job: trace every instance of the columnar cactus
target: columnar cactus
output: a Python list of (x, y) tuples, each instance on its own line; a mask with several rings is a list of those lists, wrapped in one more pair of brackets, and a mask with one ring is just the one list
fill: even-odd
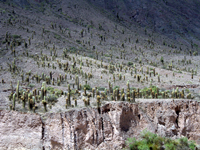
[(131, 102), (135, 102), (135, 90), (132, 91), (132, 95), (133, 101)]
[(119, 102), (120, 98), (119, 89), (117, 87), (116, 92), (117, 99)]
[(19, 100), (19, 79), (17, 83), (16, 92), (17, 100)]
[(28, 93), (28, 109), (31, 110), (31, 95), (32, 94)]
[(129, 79), (127, 82), (127, 89), (130, 89)]
[(92, 95), (94, 99), (95, 96), (95, 88), (92, 88)]
[(113, 100), (117, 99), (116, 98), (116, 90), (113, 90)]
[(123, 94), (125, 93), (121, 94), (121, 101), (125, 101), (125, 94)]
[(73, 100), (75, 101), (75, 107), (77, 107), (77, 99)]
[(84, 86), (84, 94), (82, 95), (87, 96), (86, 88)]
[(44, 97), (44, 87), (41, 87), (41, 98), (43, 101)]
[(100, 112), (101, 101), (100, 100), (101, 98), (98, 94), (97, 97), (97, 107), (99, 114)]
[(46, 96), (44, 96), (44, 99), (42, 101), (44, 108), (45, 112), (47, 112), (47, 105)]
[(158, 82), (160, 82), (160, 75), (158, 73)]
[(67, 105), (70, 106), (71, 106), (71, 94), (69, 93), (67, 93)]
[(15, 102), (16, 94), (14, 92), (13, 97), (13, 101), (12, 110), (15, 110)]
[(75, 82), (75, 83), (77, 86), (77, 90), (80, 90), (79, 85), (79, 79), (78, 75), (76, 75)]
[(21, 99), (23, 104), (23, 108), (25, 108), (26, 103), (26, 99), (25, 92), (23, 92)]
[(96, 87), (96, 96), (99, 95), (99, 91)]
[(147, 67), (146, 75), (147, 74), (149, 74), (149, 67)]

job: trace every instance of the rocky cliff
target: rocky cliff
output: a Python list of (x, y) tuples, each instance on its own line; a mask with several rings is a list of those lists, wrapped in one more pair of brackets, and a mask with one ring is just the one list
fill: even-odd
[(39, 114), (25, 114), (17, 112), (4, 110), (0, 111), (0, 149), (44, 149), (46, 150), (53, 149), (118, 149), (123, 148), (125, 139), (129, 137), (137, 137), (144, 128), (164, 136), (174, 137), (187, 136), (190, 140), (194, 140), (200, 144), (200, 103), (188, 100), (181, 100), (173, 101), (169, 100), (167, 101), (140, 102), (132, 104), (125, 102), (111, 102), (101, 107), (100, 114), (96, 108), (87, 108), (71, 110), (66, 112), (53, 114), (48, 114), (41, 118)]

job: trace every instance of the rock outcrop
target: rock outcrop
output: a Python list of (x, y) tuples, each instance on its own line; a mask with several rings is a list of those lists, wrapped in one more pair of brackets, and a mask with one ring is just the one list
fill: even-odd
[(190, 140), (194, 140), (200, 145), (200, 105), (197, 101), (185, 100), (179, 100), (175, 101), (166, 101), (142, 102), (133, 104), (125, 102), (112, 102), (102, 106), (100, 114), (96, 108), (90, 108), (76, 109), (61, 113), (51, 114), (47, 114), (44, 122), (38, 114), (27, 114), (11, 111), (0, 111), (0, 149), (46, 149), (44, 150), (68, 149), (119, 149), (124, 146), (126, 138), (131, 137), (138, 137), (138, 136), (142, 130), (146, 129), (164, 136), (174, 137), (187, 136)]

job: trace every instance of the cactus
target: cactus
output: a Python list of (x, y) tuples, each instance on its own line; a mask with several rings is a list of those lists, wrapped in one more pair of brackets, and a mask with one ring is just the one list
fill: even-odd
[(96, 96), (99, 95), (99, 91), (96, 87)]
[(26, 102), (25, 92), (23, 92), (23, 94), (21, 98), (23, 104), (23, 108), (25, 108)]
[(165, 92), (162, 92), (162, 97), (164, 100), (165, 96)]
[(44, 97), (44, 87), (41, 87), (41, 98), (43, 101)]
[(147, 74), (149, 74), (149, 67), (147, 67), (146, 75)]
[(42, 101), (44, 108), (45, 112), (47, 112), (47, 105), (46, 96), (44, 96), (44, 99)]
[(79, 79), (78, 75), (76, 75), (75, 82), (75, 83), (77, 86), (77, 90), (80, 90), (79, 85)]
[(70, 85), (69, 83), (68, 85), (68, 93), (70, 93), (71, 92)]
[(119, 80), (123, 79), (122, 78), (121, 72), (119, 75)]
[(87, 101), (87, 106), (90, 106), (90, 98), (88, 98)]
[(87, 100), (85, 99), (83, 99), (85, 107), (87, 107)]
[(128, 101), (130, 102), (130, 92), (128, 90), (126, 94), (127, 100)]
[(107, 95), (107, 89), (105, 87), (104, 93), (106, 97)]
[(31, 94), (29, 92), (28, 97), (28, 109), (31, 110)]
[(151, 93), (153, 100), (155, 98), (155, 94), (153, 90)]
[(97, 107), (99, 114), (100, 112), (101, 101), (100, 100), (101, 98), (98, 94), (97, 99)]
[(129, 79), (127, 82), (127, 89), (130, 89)]
[(137, 82), (140, 82), (140, 75), (137, 75)]
[(191, 98), (191, 93), (189, 93), (186, 97), (188, 98), (186, 99), (191, 99), (192, 97)]
[(160, 75), (158, 73), (158, 82), (160, 82)]
[(15, 102), (16, 94), (14, 92), (13, 97), (13, 101), (12, 110), (15, 110)]
[(117, 99), (116, 98), (116, 90), (113, 90), (113, 100)]
[(125, 93), (121, 94), (121, 101), (125, 101), (125, 94), (123, 94)]
[(93, 99), (95, 96), (95, 90), (96, 89), (92, 88), (92, 93)]
[(87, 96), (86, 88), (84, 86), (84, 92), (83, 96)]
[(132, 97), (133, 101), (131, 102), (135, 102), (135, 90), (133, 90), (132, 93)]
[(77, 99), (73, 100), (75, 101), (75, 107), (77, 107)]
[(17, 100), (19, 100), (19, 79), (17, 83), (16, 92)]
[(71, 106), (71, 97), (70, 99), (71, 95), (70, 93), (67, 93), (67, 105), (70, 106)]

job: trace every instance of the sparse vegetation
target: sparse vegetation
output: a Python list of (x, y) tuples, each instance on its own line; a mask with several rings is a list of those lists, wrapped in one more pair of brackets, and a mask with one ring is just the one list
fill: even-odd
[[(128, 12), (129, 8), (124, 9), (124, 1), (112, 1), (117, 4), (112, 11), (109, 9), (110, 2), (106, 2), (106, 9), (97, 9), (95, 1), (88, 2), (83, 0), (79, 2), (66, 0), (66, 1), (51, 2), (47, 3), (42, 1), (41, 3), (29, 1), (25, 5), (23, 10), (20, 5), (14, 5), (18, 1), (12, 3), (4, 2), (0, 2), (0, 17), (1, 21), (0, 28), (0, 75), (1, 81), (0, 92), (3, 93), (1, 109), (9, 109), (15, 111), (37, 113), (41, 114), (55, 112), (63, 112), (71, 109), (85, 107), (95, 107), (101, 114), (101, 106), (108, 102), (113, 102), (120, 101), (132, 103), (136, 103), (144, 99), (147, 101), (159, 99), (164, 101), (167, 99), (198, 99), (200, 95), (198, 88), (200, 80), (199, 69), (200, 64), (199, 53), (199, 43), (197, 27), (193, 28), (193, 16), (185, 15), (181, 16), (184, 12), (172, 14), (180, 14), (178, 18), (182, 18), (180, 24), (175, 17), (172, 25), (169, 14), (167, 23), (162, 17), (158, 25), (157, 21), (158, 17), (167, 15), (168, 10), (162, 10), (160, 15), (154, 15), (155, 11), (147, 12), (149, 6), (145, 4), (142, 14), (136, 9), (137, 5), (132, 6), (136, 12), (132, 11)], [(155, 149), (163, 146), (167, 149), (180, 148), (180, 144), (187, 143), (192, 147), (192, 143), (188, 142), (184, 137), (179, 140), (173, 140), (161, 137), (151, 133), (147, 132), (141, 136), (142, 140), (130, 139), (130, 145), (136, 149)], [(182, 27), (181, 23), (185, 25), (184, 21), (186, 16), (190, 19), (190, 26), (186, 26)], [(157, 1), (153, 1), (152, 6), (161, 6)], [(181, 29), (173, 32), (176, 25)], [(177, 6), (178, 0), (172, 5)], [(148, 27), (144, 23), (148, 21)], [(169, 29), (170, 34), (166, 33)], [(195, 9), (198, 13), (199, 9)], [(155, 16), (152, 21), (152, 16)], [(154, 145), (151, 144), (155, 141)]]
[(178, 139), (173, 140), (169, 138), (165, 137), (162, 137), (156, 134), (150, 132), (146, 130), (145, 130), (141, 133), (140, 138), (138, 141), (136, 138), (128, 138), (127, 142), (126, 140), (127, 148), (127, 149), (134, 150), (163, 150), (161, 149), (170, 150), (178, 150), (187, 149), (194, 150), (196, 149), (196, 145), (194, 141), (187, 141), (189, 140), (185, 137), (182, 137)]

